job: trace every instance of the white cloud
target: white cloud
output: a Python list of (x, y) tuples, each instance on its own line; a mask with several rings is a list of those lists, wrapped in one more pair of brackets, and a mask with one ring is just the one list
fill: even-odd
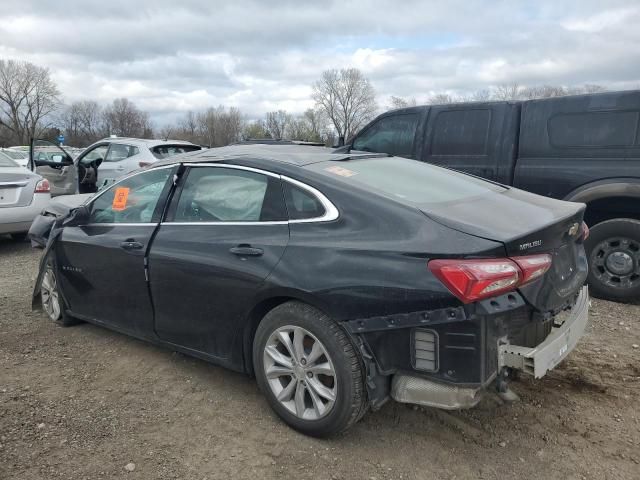
[(53, 6), (45, 0), (4, 0), (0, 16), (0, 58), (19, 58), (49, 67), (66, 100), (93, 98), (105, 103), (125, 95), (161, 120), (186, 112), (219, 105), (236, 106), (252, 118), (274, 108), (299, 112), (311, 106), (311, 84), (328, 68), (358, 67), (372, 80), (382, 106), (391, 94), (424, 99), (435, 92), (464, 93), (505, 83), (574, 85), (598, 82), (612, 88), (640, 87), (640, 8), (635, 0), (582, 0), (526, 2), (495, 2), (475, 0), (385, 2), (327, 0), (310, 3), (287, 0), (231, 2), (199, 0), (136, 0), (87, 1), (83, 0), (60, 0)]

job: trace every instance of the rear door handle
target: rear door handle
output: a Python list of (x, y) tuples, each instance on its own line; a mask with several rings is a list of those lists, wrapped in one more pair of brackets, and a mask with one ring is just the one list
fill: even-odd
[(126, 240), (120, 244), (120, 247), (126, 250), (136, 250), (141, 249), (145, 246), (143, 244), (132, 239), (128, 239)]
[(263, 250), (259, 248), (254, 248), (247, 244), (241, 244), (237, 246), (230, 248), (230, 252), (236, 255), (241, 256), (260, 256), (263, 254)]

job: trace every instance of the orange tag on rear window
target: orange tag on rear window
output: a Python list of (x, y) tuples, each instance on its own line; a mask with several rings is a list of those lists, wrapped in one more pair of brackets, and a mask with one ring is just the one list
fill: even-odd
[(127, 187), (120, 187), (115, 190), (114, 198), (112, 204), (112, 211), (121, 211), (125, 210), (130, 189)]

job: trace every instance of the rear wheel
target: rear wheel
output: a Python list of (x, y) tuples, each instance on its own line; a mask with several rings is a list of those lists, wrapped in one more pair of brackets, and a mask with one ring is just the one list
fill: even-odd
[(614, 219), (599, 223), (590, 228), (590, 235), (585, 245), (589, 261), (589, 279), (590, 290), (594, 296), (615, 301), (630, 301), (640, 298), (640, 221), (632, 219)]
[(267, 314), (258, 326), (253, 347), (254, 367), (258, 383), (274, 411), (290, 426), (306, 434), (316, 436), (327, 436), (347, 429), (361, 417), (367, 406), (364, 388), (361, 362), (356, 350), (342, 329), (324, 314), (311, 306), (298, 302), (288, 302), (275, 308)]
[(48, 318), (53, 321), (62, 326), (70, 326), (79, 322), (65, 313), (64, 302), (60, 294), (57, 279), (52, 261), (48, 260), (45, 267), (45, 271), (42, 277), (40, 288), (42, 307)]

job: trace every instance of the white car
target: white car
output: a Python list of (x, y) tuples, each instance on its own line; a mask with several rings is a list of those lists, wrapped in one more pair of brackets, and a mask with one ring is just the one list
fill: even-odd
[(29, 156), (29, 152), (27, 151), (7, 148), (0, 150), (0, 157), (4, 156), (9, 158), (13, 160), (21, 166), (28, 168)]
[(75, 160), (67, 151), (52, 143), (42, 140), (34, 140), (33, 155), (37, 173), (50, 180), (53, 196), (66, 194), (91, 193), (125, 175), (133, 171), (174, 155), (200, 150), (200, 146), (186, 141), (174, 140), (154, 140), (118, 137), (109, 137), (88, 146)]
[(17, 240), (23, 240), (33, 221), (48, 204), (51, 199), (49, 181), (21, 166), (6, 156), (0, 156), (0, 234), (9, 234)]

